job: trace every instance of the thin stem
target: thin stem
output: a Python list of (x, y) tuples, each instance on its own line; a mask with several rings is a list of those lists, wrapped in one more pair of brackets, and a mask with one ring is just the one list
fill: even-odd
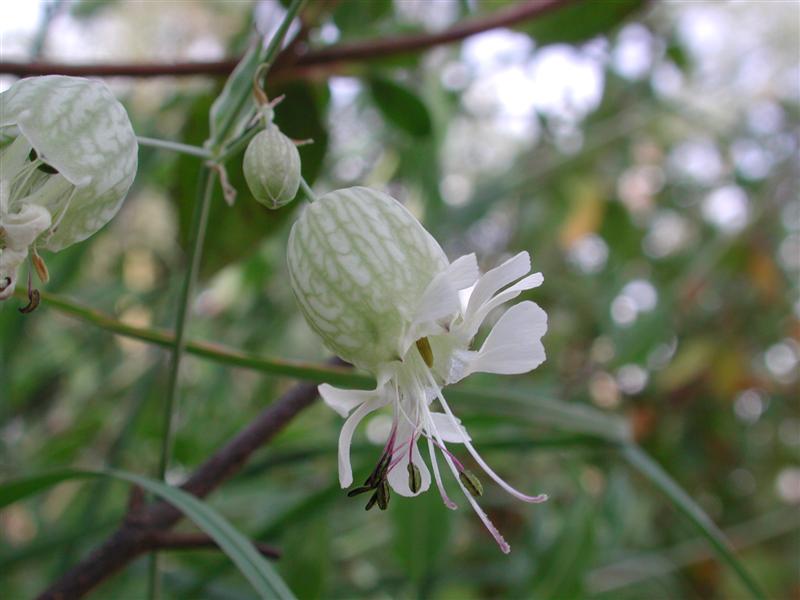
[[(441, 45), (453, 43), (482, 32), (501, 27), (508, 27), (527, 21), (534, 21), (573, 3), (577, 0), (526, 0), (479, 17), (460, 22), (445, 30), (432, 33), (386, 36), (345, 44), (339, 44), (317, 50), (311, 50), (293, 60), (280, 61), (273, 72), (281, 76), (307, 76), (309, 69), (325, 65), (331, 70), (337, 66), (347, 63), (364, 62), (384, 57), (422, 51)], [(106, 64), (76, 64), (33, 62), (0, 61), (0, 73), (21, 76), (60, 74), (64, 75), (105, 77), (112, 76), (139, 77), (178, 76), (227, 76), (238, 64), (240, 58), (219, 61), (201, 62), (138, 63)]]
[(315, 194), (312, 189), (309, 185), (305, 180), (305, 179), (301, 177), (300, 182), (300, 186), (303, 192), (306, 196), (309, 202), (314, 202), (318, 200), (317, 196)]
[(192, 226), (193, 238), (189, 256), (189, 268), (184, 279), (184, 283), (178, 306), (178, 312), (176, 318), (175, 332), (167, 392), (167, 397), (164, 409), (164, 429), (162, 450), (158, 472), (159, 477), (163, 479), (167, 469), (172, 448), (174, 406), (177, 393), (180, 365), (181, 359), (186, 347), (185, 330), (188, 319), (189, 307), (202, 253), (202, 249), (205, 238), (215, 175), (212, 170), (205, 175), (200, 191), (200, 200), (195, 207)]
[[(375, 383), (371, 377), (354, 372), (350, 369), (340, 366), (318, 364), (295, 360), (259, 356), (251, 353), (247, 353), (215, 343), (187, 340), (185, 344), (185, 352), (219, 363), (275, 375), (341, 386), (347, 386), (368, 389), (374, 387)], [(175, 338), (171, 333), (160, 330), (136, 327), (118, 321), (101, 312), (72, 301), (55, 294), (41, 292), (42, 306), (54, 309), (105, 330), (122, 336), (158, 346), (170, 348), (175, 346)], [(25, 290), (20, 289), (15, 291), (15, 296), (20, 299), (27, 299)]]
[(204, 148), (172, 141), (142, 136), (137, 136), (138, 143), (143, 146), (163, 149), (207, 159), (211, 158), (211, 153)]
[(265, 128), (261, 125), (256, 125), (247, 130), (241, 135), (226, 146), (222, 151), (219, 156), (214, 159), (217, 163), (223, 164), (224, 163), (244, 148), (254, 136)]
[[(208, 217), (214, 186), (215, 172), (210, 170), (204, 176), (199, 192), (200, 200), (195, 205), (192, 227), (192, 243), (189, 255), (189, 267), (185, 276), (176, 318), (174, 344), (170, 363), (169, 378), (163, 416), (162, 444), (157, 477), (164, 480), (174, 445), (175, 411), (181, 360), (186, 346), (185, 331), (195, 282), (199, 267), (208, 221)], [(158, 571), (158, 554), (152, 553), (149, 565), (149, 598), (156, 598), (160, 597), (160, 579)]]

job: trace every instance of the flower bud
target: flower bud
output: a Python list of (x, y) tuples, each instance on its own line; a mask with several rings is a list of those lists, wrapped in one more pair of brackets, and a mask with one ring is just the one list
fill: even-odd
[[(15, 286), (18, 266), (28, 255), (30, 248), (48, 249), (55, 252), (89, 237), (103, 226), (116, 214), (134, 178), (137, 165), (138, 144), (126, 111), (104, 83), (76, 77), (48, 76), (20, 80), (0, 95), (0, 300), (10, 296)], [(47, 273), (40, 258), (35, 265), (40, 274)]]
[(443, 250), (415, 218), (399, 202), (385, 194), (365, 187), (354, 187), (328, 193), (307, 207), (292, 229), (288, 245), (288, 263), (291, 283), (301, 309), (311, 327), (317, 332), (329, 349), (347, 361), (374, 373), (378, 365), (400, 359), (405, 350), (402, 346), (428, 284), (449, 265)]
[(244, 156), (243, 169), (247, 184), (255, 199), (271, 209), (276, 209), (289, 203), (295, 198), (300, 184), (301, 170), (300, 156), (295, 144), (274, 125), (270, 124), (250, 141)]

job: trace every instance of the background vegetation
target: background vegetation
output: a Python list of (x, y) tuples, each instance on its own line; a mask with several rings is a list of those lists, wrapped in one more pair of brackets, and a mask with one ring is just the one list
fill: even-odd
[[(552, 496), (545, 506), (522, 505), (488, 484), (484, 504), (514, 549), (502, 556), (469, 510), (447, 511), (434, 491), (414, 500), (394, 497), (387, 512), (369, 511), (338, 489), (335, 450), (341, 419), (319, 402), (307, 409), (206, 502), (247, 536), (282, 549), (276, 569), (299, 598), (693, 598), (798, 597), (800, 458), (797, 363), (800, 359), (800, 204), (797, 200), (799, 5), (789, 2), (647, 2), (606, 0), (569, 3), (533, 20), (420, 52), (304, 67), (278, 64), (265, 86), (271, 97), (287, 94), (275, 117), (289, 137), (315, 140), (301, 150), (304, 174), (318, 193), (360, 183), (384, 189), (406, 202), (452, 257), (474, 250), (486, 269), (521, 249), (529, 250), (546, 284), (529, 295), (550, 313), (546, 363), (531, 374), (513, 378), (473, 377), (450, 396), (485, 457), (521, 489)], [(66, 467), (113, 468), (155, 477), (161, 451), (169, 350), (108, 332), (108, 326), (172, 330), (186, 266), (189, 230), (202, 160), (142, 145), (138, 177), (121, 213), (98, 236), (48, 259), (52, 279), (40, 309), (20, 316), (13, 300), (0, 309), (0, 466), (5, 481)], [(237, 157), (229, 161), (229, 176), (240, 195), (232, 208), (215, 189), (196, 293), (189, 306), (188, 339), (215, 342), (258, 358), (242, 367), (187, 353), (180, 381), (174, 454), (167, 481), (176, 484), (304, 374), (325, 381), (325, 372), (292, 371), (272, 358), (321, 363), (328, 357), (294, 305), (285, 267), (285, 238), (304, 201), (271, 213), (249, 198)], [(37, 29), (3, 31), (3, 61), (167, 63), (177, 60), (214, 60), (243, 53), (254, 27), (266, 34), (280, 22), (282, 8), (269, 2), (86, 2), (45, 4)], [(32, 597), (109, 534), (125, 514), (128, 487), (105, 480), (64, 483), (0, 512), (0, 590), (5, 598)], [(508, 1), (310, 1), (297, 36), (312, 48), (442, 29), (507, 9)], [(199, 145), (209, 137), (208, 112), (225, 79), (216, 76), (107, 79), (129, 110), (138, 134)], [(216, 550), (162, 552), (165, 598), (250, 598), (254, 592), (227, 556)], [(145, 557), (94, 591), (97, 598), (138, 598), (146, 594)], [(380, 449), (369, 438), (382, 427), (378, 417), (356, 436), (354, 467), (366, 474)], [(709, 517), (723, 529), (738, 551), (729, 555)]]

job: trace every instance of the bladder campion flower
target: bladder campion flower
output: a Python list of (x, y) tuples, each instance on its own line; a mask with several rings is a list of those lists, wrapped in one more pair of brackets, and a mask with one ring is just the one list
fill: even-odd
[[(371, 391), (347, 390), (324, 384), (318, 388), (323, 400), (346, 419), (339, 438), (339, 482), (344, 489), (353, 483), (349, 451), (354, 429), (367, 414), (390, 405), (394, 422), (378, 464), (363, 485), (351, 490), (350, 495), (373, 492), (367, 508), (388, 504), (389, 488), (404, 496), (413, 496), (428, 490), (432, 477), (418, 449), (418, 440), (426, 440), (433, 476), (446, 507), (457, 508), (445, 491), (437, 458), (437, 450), (468, 500), (504, 553), (511, 549), (474, 498), (482, 494), (481, 483), (446, 446), (461, 443), (486, 474), (514, 497), (533, 504), (547, 500), (545, 495), (529, 496), (514, 489), (489, 467), (473, 446), (469, 435), (452, 411), (441, 389), (475, 372), (512, 374), (528, 372), (546, 359), (541, 340), (548, 326), (545, 311), (529, 300), (506, 309), (478, 350), (471, 349), (472, 341), (489, 312), (543, 282), (541, 273), (530, 274), (529, 254), (523, 251), (480, 277), (474, 253), (449, 262), (439, 244), (401, 204), (388, 195), (362, 186), (330, 192), (308, 207), (294, 225), (289, 239), (288, 260), (291, 283), (305, 318), (331, 351), (353, 364), (375, 375), (378, 385)], [(431, 410), (435, 400), (443, 412)]]
[(135, 176), (137, 161), (138, 144), (126, 111), (103, 83), (75, 77), (47, 76), (20, 80), (0, 95), (0, 300), (10, 297), (16, 285), (18, 266), (31, 254), (36, 271), (44, 281), (47, 271), (36, 250), (43, 248), (55, 252), (92, 235), (116, 214)]

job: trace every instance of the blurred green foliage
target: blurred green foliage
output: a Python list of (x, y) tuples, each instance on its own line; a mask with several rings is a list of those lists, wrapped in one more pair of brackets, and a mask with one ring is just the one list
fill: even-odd
[[(779, 4), (579, 2), (530, 24), (400, 60), (381, 60), (266, 83), (270, 98), (285, 94), (275, 120), (290, 138), (315, 140), (301, 149), (305, 176), (319, 192), (360, 183), (389, 190), (419, 216), (452, 257), (474, 250), (485, 269), (526, 248), (546, 283), (528, 296), (548, 311), (547, 362), (531, 374), (512, 378), (477, 376), (449, 395), (487, 460), (518, 487), (552, 496), (544, 506), (521, 505), (488, 484), (483, 505), (514, 548), (510, 556), (500, 554), (470, 510), (447, 511), (434, 491), (414, 500), (394, 497), (387, 513), (367, 512), (338, 488), (335, 457), (340, 418), (320, 404), (306, 411), (208, 501), (248, 536), (283, 548), (278, 570), (300, 598), (740, 598), (746, 593), (732, 570), (725, 568), (651, 471), (615, 445), (629, 434), (733, 540), (744, 565), (774, 599), (797, 596), (800, 413), (798, 409), (800, 214), (797, 198), (798, 104), (798, 26)], [(0, 312), (0, 458), (4, 479), (65, 467), (118, 468), (152, 476), (159, 458), (166, 352), (63, 315), (47, 305), (24, 317), (8, 302)], [(196, 158), (143, 147), (136, 184), (118, 217), (93, 239), (47, 259), (52, 278), (46, 289), (140, 327), (171, 328), (185, 261), (186, 237), (201, 166)], [(231, 208), (216, 194), (188, 335), (259, 355), (321, 361), (326, 355), (295, 307), (284, 266), (285, 241), (302, 202), (271, 213), (249, 197), (236, 156), (227, 171), (239, 195)], [(5, 598), (30, 597), (107, 535), (125, 512), (126, 489), (101, 482), (66, 484), (0, 513), (0, 590)], [(183, 477), (291, 384), (288, 379), (185, 357), (172, 483)], [(501, 9), (506, 2), (348, 2), (312, 3), (311, 46), (390, 36)], [(209, 136), (209, 109), (222, 88), (221, 81), (114, 81), (139, 134), (199, 145)], [(173, 598), (249, 598), (253, 593), (231, 563), (217, 551), (199, 550), (167, 554), (165, 592)], [(254, 27), (249, 3), (210, 2), (158, 7), (166, 24), (217, 25), (205, 34), (237, 52)], [(139, 36), (136, 24), (155, 17), (134, 4), (83, 2), (70, 18), (87, 33), (102, 19)], [(95, 591), (98, 598), (142, 597), (146, 563), (139, 561)], [(353, 443), (356, 478), (368, 472), (380, 450), (361, 430)]]

